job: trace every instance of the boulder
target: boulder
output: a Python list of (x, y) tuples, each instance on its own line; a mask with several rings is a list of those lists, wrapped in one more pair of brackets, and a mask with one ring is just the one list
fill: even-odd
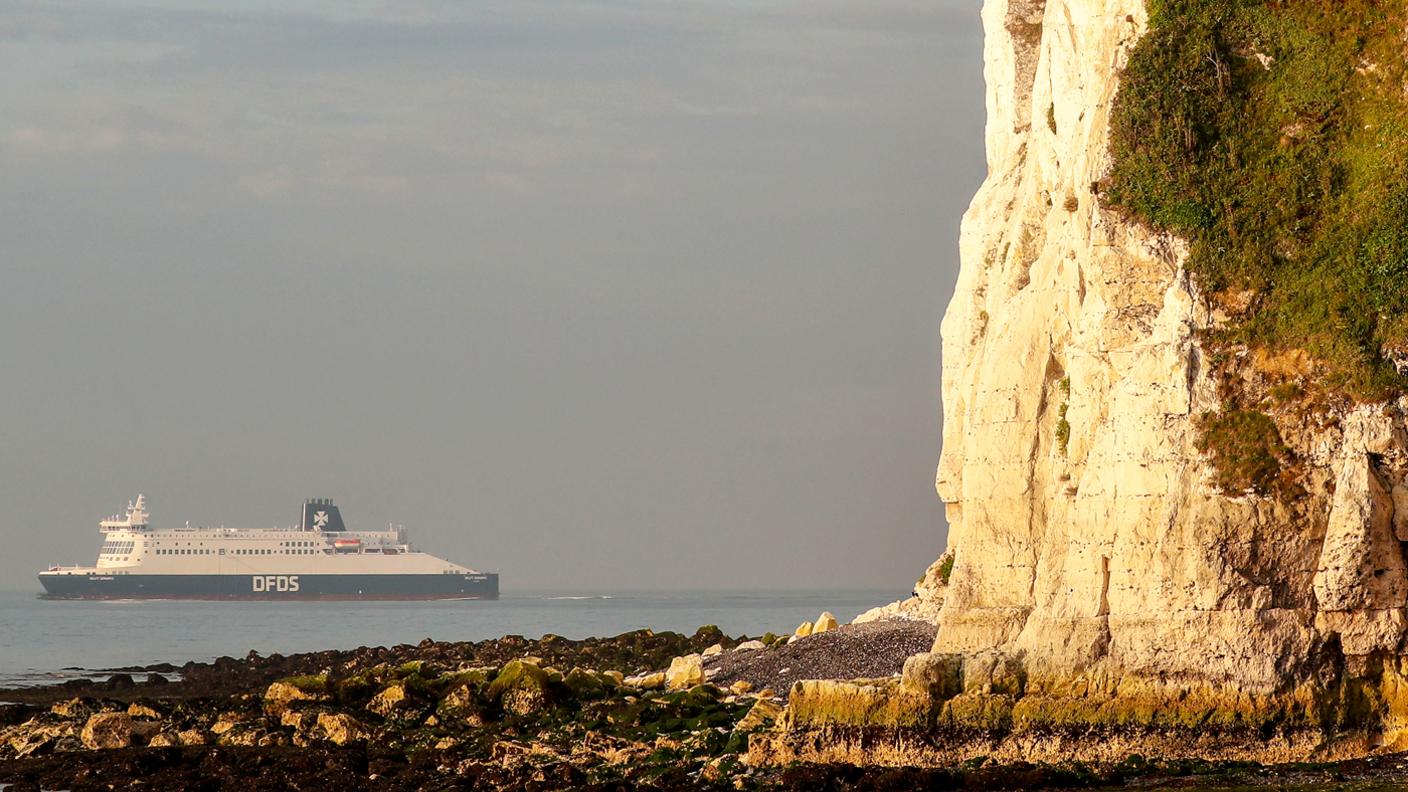
[(127, 709), (127, 714), (135, 719), (161, 720), (161, 714), (151, 707), (140, 703), (132, 702)]
[(236, 712), (226, 712), (220, 714), (216, 721), (211, 727), (210, 732), (218, 736), (223, 735), (238, 726), (246, 722), (248, 718), (245, 714)]
[(671, 690), (680, 690), (690, 688), (705, 681), (705, 676), (702, 666), (702, 657), (698, 653), (674, 658), (664, 675), (667, 688)]
[(51, 749), (60, 749), (63, 742), (79, 745), (75, 737), (77, 730), (74, 724), (40, 716), (5, 731), (4, 742), (17, 758), (46, 753)]
[(219, 744), (227, 746), (252, 747), (258, 746), (266, 735), (261, 729), (240, 727), (222, 734), (218, 740)]
[(292, 701), (307, 700), (325, 700), (326, 696), (321, 687), (309, 680), (319, 680), (323, 686), (326, 681), (318, 677), (311, 678), (297, 678), (277, 681), (269, 685), (263, 696), (263, 704), (265, 711), (272, 715), (280, 715)]
[(724, 649), (721, 643), (715, 643), (707, 648), (701, 653), (703, 657), (709, 657), (721, 654), (723, 653)]
[(207, 738), (205, 733), (197, 729), (187, 729), (177, 733), (176, 737), (179, 744), (183, 746), (197, 746), (207, 744)]
[(822, 613), (812, 626), (811, 634), (818, 634), (829, 631), (834, 630), (838, 627), (838, 622), (835, 616), (828, 611)]
[(326, 740), (340, 746), (354, 742), (367, 739), (369, 735), (364, 726), (349, 715), (342, 713), (329, 713), (325, 712), (319, 714), (317, 721), (318, 727), (322, 732)]
[(607, 682), (599, 675), (592, 671), (580, 668), (573, 668), (563, 679), (564, 684), (571, 690), (574, 697), (585, 700), (599, 698), (605, 694), (607, 687)]
[(176, 747), (180, 745), (179, 739), (177, 735), (167, 732), (163, 732), (152, 736), (148, 743), (149, 747)]
[(665, 686), (666, 682), (666, 676), (665, 672), (654, 672), (625, 678), (622, 684), (641, 690), (646, 690), (657, 689)]
[(133, 725), (131, 717), (125, 713), (108, 713), (96, 713), (90, 717), (81, 732), (80, 739), (85, 747), (96, 750), (105, 749), (126, 748), (132, 744), (133, 732)]
[(750, 640), (741, 643), (736, 646), (733, 651), (737, 652), (744, 651), (754, 651), (766, 649), (768, 645), (759, 640)]
[(57, 702), (51, 706), (50, 710), (53, 714), (68, 718), (86, 718), (98, 711), (100, 707), (96, 700), (89, 698), (74, 698), (65, 701)]
[(549, 701), (549, 688), (547, 675), (538, 665), (522, 660), (515, 660), (506, 664), (488, 687), (486, 694), (492, 700), (497, 701), (505, 711), (521, 715), (531, 714), (545, 707)]
[(404, 685), (398, 683), (388, 686), (371, 699), (366, 708), (370, 711), (384, 718), (391, 719), (411, 706), (410, 697)]
[(133, 736), (142, 742), (146, 742), (161, 731), (162, 723), (155, 720), (135, 719), (131, 722)]
[(798, 638), (811, 636), (813, 629), (813, 622), (802, 622), (794, 631), (793, 636)]
[(751, 731), (769, 727), (779, 718), (783, 711), (783, 706), (770, 698), (760, 698), (743, 718), (736, 724), (735, 729), (739, 731)]
[(450, 720), (461, 720), (473, 727), (479, 727), (483, 725), (484, 721), (480, 704), (476, 694), (475, 686), (471, 683), (466, 683), (457, 686), (441, 699), (436, 711), (441, 719)]
[(749, 692), (753, 689), (753, 684), (745, 680), (736, 680), (729, 688), (730, 692), (736, 695), (743, 695)]

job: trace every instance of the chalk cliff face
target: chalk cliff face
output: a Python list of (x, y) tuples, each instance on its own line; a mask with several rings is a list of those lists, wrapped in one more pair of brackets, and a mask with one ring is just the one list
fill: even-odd
[[(1215, 360), (1199, 339), (1222, 318), (1182, 268), (1184, 247), (1101, 207), (1096, 185), (1109, 167), (1108, 130), (1119, 72), (1147, 24), (1143, 0), (985, 0), (988, 175), (962, 222), (960, 279), (943, 323), (944, 437), (936, 489), (947, 506), (953, 563), (932, 655), (912, 659), (900, 684), (882, 680), (814, 685), (793, 691), (787, 738), (760, 747), (760, 756), (946, 762), (976, 754), (1015, 758), (1121, 758), (1121, 750), (1280, 759), (1363, 751), (1398, 740), (1408, 722), (1408, 684), (1398, 655), (1405, 636), (1408, 444), (1401, 403), (1308, 410), (1265, 403), (1292, 455), (1293, 491), (1266, 496), (1218, 491), (1210, 462), (1197, 448), (1199, 416), (1220, 410), (1229, 386), (1257, 401), (1276, 376), (1309, 373), (1304, 356), (1241, 349)], [(854, 732), (876, 726), (910, 732), (892, 743)]]
[[(1398, 649), (1404, 633), (1405, 563), (1394, 525), (1394, 497), (1403, 502), (1403, 424), (1395, 407), (1276, 418), (1299, 463), (1303, 497), (1259, 497), (1217, 492), (1205, 457), (1195, 448), (1197, 416), (1220, 408), (1213, 367), (1196, 339), (1217, 320), (1180, 267), (1181, 246), (1103, 211), (1093, 188), (1108, 167), (1107, 136), (1118, 72), (1144, 26), (1143, 0), (989, 0), (985, 6), (989, 174), (963, 221), (960, 280), (943, 324), (945, 426), (937, 489), (948, 510), (956, 562), (934, 651), (959, 654), (994, 649), (1022, 655), (1030, 678), (1060, 680), (1098, 666), (1113, 674), (1234, 685), (1245, 692), (1271, 693), (1303, 680), (1333, 637), (1351, 657)], [(1235, 376), (1255, 388), (1267, 356), (1247, 354)]]

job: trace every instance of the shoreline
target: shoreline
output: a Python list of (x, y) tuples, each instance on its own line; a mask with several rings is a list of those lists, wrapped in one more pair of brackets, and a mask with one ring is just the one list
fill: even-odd
[[(707, 625), (691, 635), (643, 630), (580, 640), (510, 636), (476, 642), (435, 642), (284, 655), (223, 657), (209, 663), (159, 664), (118, 672), (113, 679), (1, 691), (0, 730), (0, 781), (11, 792), (42, 788), (82, 790), (144, 784), (156, 787), (401, 789), (472, 788), (495, 789), (989, 789), (1076, 788), (1207, 789), (1241, 787), (1327, 789), (1351, 780), (1357, 789), (1393, 788), (1408, 771), (1408, 755), (1389, 755), (1332, 764), (1283, 766), (1129, 758), (1114, 764), (999, 764), (983, 761), (927, 768), (834, 764), (748, 765), (749, 742), (774, 732), (789, 692), (765, 687), (790, 677), (781, 673), (851, 675), (901, 667), (911, 647), (932, 640), (933, 624), (896, 620), (844, 626), (805, 638), (729, 636)], [(181, 672), (180, 681), (164, 681), (163, 672)]]

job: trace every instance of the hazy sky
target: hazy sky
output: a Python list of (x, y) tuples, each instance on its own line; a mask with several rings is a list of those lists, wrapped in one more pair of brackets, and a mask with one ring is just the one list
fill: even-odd
[(983, 174), (980, 33), (977, 0), (348, 2), (71, 2), (10, 0), (0, 7), (0, 488), (0, 588), (37, 588), (32, 575), (48, 563), (93, 563), (100, 541), (95, 522), (145, 491), (157, 524), (290, 525), (306, 496), (334, 497), (352, 528), (404, 523), (423, 548), (476, 568), (500, 571), (505, 592), (527, 588), (892, 586), (900, 595), (943, 547), (945, 524), (931, 483), (939, 449), (939, 322), (956, 274), (958, 218)]

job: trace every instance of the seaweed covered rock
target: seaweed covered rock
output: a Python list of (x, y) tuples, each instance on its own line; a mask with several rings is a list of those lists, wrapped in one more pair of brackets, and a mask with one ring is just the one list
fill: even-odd
[(436, 706), (436, 717), (441, 721), (463, 721), (473, 726), (483, 725), (483, 708), (475, 684), (471, 682), (461, 682), (450, 689)]
[(771, 699), (758, 699), (749, 711), (736, 725), (737, 730), (745, 732), (767, 728), (773, 725), (781, 716), (784, 710), (781, 704)]
[(271, 714), (277, 715), (283, 712), (292, 701), (322, 701), (327, 699), (327, 677), (322, 675), (289, 678), (271, 683), (265, 691), (262, 698), (264, 709)]
[(506, 711), (520, 715), (527, 715), (546, 707), (550, 702), (549, 678), (547, 673), (540, 667), (527, 661), (515, 660), (506, 664), (498, 673), (487, 689), (486, 696)]
[(574, 667), (563, 677), (563, 684), (570, 692), (573, 698), (582, 701), (594, 699), (602, 697), (617, 685), (611, 677), (578, 667)]

